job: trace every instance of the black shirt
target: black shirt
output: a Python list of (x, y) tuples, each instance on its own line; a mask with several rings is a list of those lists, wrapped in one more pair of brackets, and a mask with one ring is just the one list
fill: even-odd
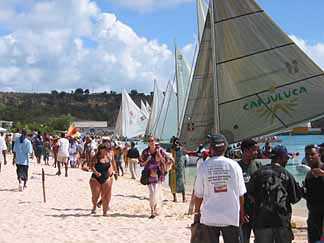
[(299, 186), (292, 175), (280, 165), (274, 164), (270, 164), (262, 167), (253, 175), (248, 186), (248, 190), (251, 196), (255, 199), (253, 224), (255, 228), (290, 227), (290, 223), (292, 211), (291, 204), (297, 203), (301, 197), (301, 191)]
[(311, 171), (306, 175), (305, 180), (305, 194), (304, 196), (307, 202), (307, 207), (309, 211), (315, 211), (320, 213), (324, 213), (324, 177), (316, 177), (313, 175)]
[[(261, 163), (255, 161), (251, 161), (249, 164), (245, 164), (241, 159), (238, 163), (242, 169), (244, 181), (247, 189), (248, 190), (248, 185), (250, 181), (251, 177), (258, 169), (262, 167)], [(249, 216), (253, 216), (253, 204), (249, 196), (249, 191), (246, 192), (248, 193), (244, 194), (244, 204), (245, 214), (246, 212)]]
[(132, 148), (128, 150), (127, 154), (127, 158), (136, 159), (140, 157), (139, 152), (137, 148)]

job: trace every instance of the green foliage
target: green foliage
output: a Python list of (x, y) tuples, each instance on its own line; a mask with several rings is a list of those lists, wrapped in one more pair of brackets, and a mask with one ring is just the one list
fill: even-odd
[(69, 114), (70, 115), (65, 115), (58, 117), (54, 118), (50, 118), (48, 122), (48, 126), (55, 130), (61, 131), (69, 129), (68, 128), (70, 123), (74, 120), (72, 116)]
[(79, 94), (83, 95), (84, 92), (82, 88), (77, 88), (74, 92), (74, 94)]
[(138, 93), (138, 91), (134, 89), (130, 91), (132, 92), (129, 94), (133, 95), (137, 95)]

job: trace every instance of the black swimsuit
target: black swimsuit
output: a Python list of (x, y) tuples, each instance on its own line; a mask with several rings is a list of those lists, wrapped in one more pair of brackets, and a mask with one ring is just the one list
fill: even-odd
[(111, 164), (110, 162), (106, 163), (97, 162), (94, 167), (95, 168), (97, 172), (101, 173), (101, 176), (99, 177), (97, 177), (93, 172), (92, 177), (93, 178), (95, 178), (100, 184), (104, 184), (109, 177), (108, 169), (110, 168)]

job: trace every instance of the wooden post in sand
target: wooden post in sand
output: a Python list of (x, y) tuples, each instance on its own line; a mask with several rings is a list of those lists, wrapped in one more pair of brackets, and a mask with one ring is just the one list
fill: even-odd
[(45, 177), (44, 168), (42, 168), (42, 182), (43, 196), (44, 203), (46, 203), (46, 199), (45, 188)]

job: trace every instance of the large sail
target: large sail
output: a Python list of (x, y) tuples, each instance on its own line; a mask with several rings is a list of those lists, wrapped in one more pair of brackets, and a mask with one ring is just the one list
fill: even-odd
[(163, 92), (158, 88), (157, 83), (158, 82), (154, 81), (154, 92), (153, 101), (150, 114), (147, 125), (145, 133), (145, 135), (151, 135), (152, 133), (153, 127), (156, 123), (159, 116), (160, 111), (163, 104), (164, 96)]
[(177, 120), (178, 127), (175, 135), (178, 135), (180, 131), (181, 126), (183, 117), (184, 115), (185, 105), (187, 101), (190, 85), (191, 81), (190, 72), (190, 68), (183, 55), (180, 50), (176, 47), (175, 49), (176, 73), (177, 98), (177, 104), (178, 122)]
[(259, 136), (275, 132), (300, 123), (321, 117), (324, 113), (324, 106), (319, 102), (322, 98), (324, 93), (324, 75), (322, 70), (285, 34), (257, 4), (254, 0), (214, 0), (210, 6), (196, 65), (181, 133), (181, 137), (189, 149), (193, 149), (200, 143), (204, 143), (208, 133), (219, 131), (226, 135), (230, 142), (236, 142), (246, 138)]
[(198, 27), (198, 34), (199, 44), (201, 41), (203, 32), (205, 23), (208, 10), (208, 6), (205, 0), (196, 0), (197, 8)]
[(160, 112), (159, 118), (153, 130), (152, 134), (156, 137), (163, 141), (169, 141), (171, 137), (177, 135), (178, 123), (177, 101), (177, 96), (175, 92), (172, 84), (171, 81), (169, 81), (166, 92), (163, 104), (161, 109)]
[(125, 90), (123, 90), (122, 93), (122, 102), (120, 111), (116, 124), (115, 135), (118, 135), (122, 137), (131, 138), (140, 136), (144, 135), (147, 124), (147, 119), (140, 109), (134, 102)]

